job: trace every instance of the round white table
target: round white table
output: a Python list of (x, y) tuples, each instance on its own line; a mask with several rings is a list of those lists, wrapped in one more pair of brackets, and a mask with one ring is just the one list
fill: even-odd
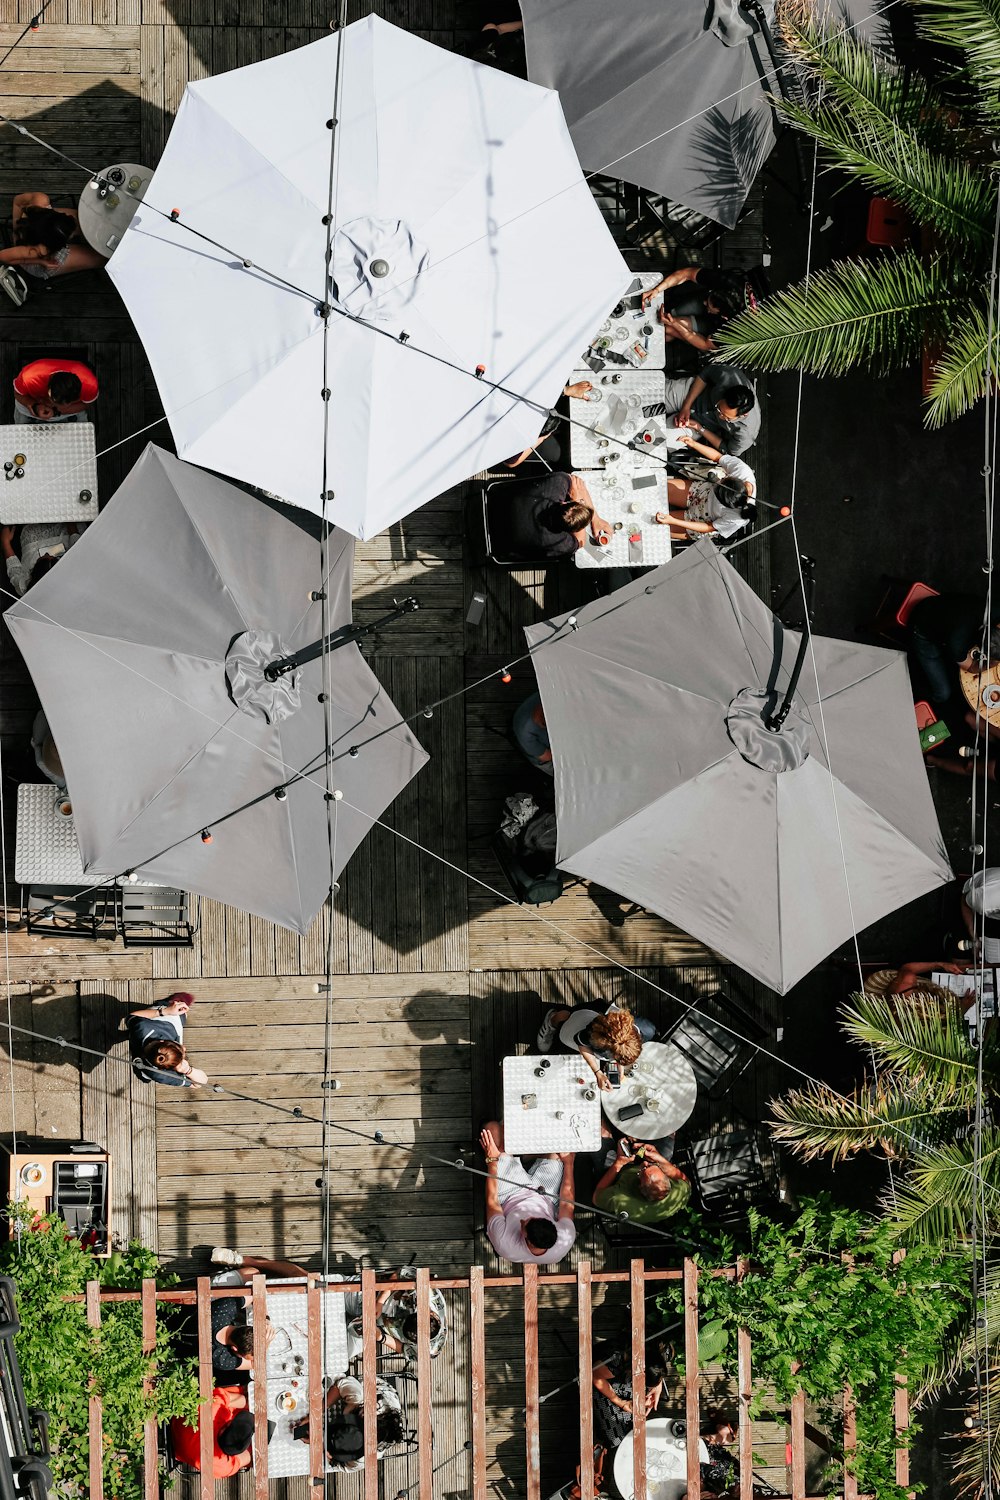
[[(643, 1140), (655, 1140), (674, 1133), (690, 1116), (697, 1098), (697, 1080), (691, 1064), (679, 1049), (667, 1043), (645, 1042), (639, 1058), (617, 1089), (600, 1093), (602, 1106), (610, 1122), (625, 1134)], [(642, 1113), (622, 1120), (620, 1110), (638, 1104), (643, 1106)]]
[[(673, 1417), (650, 1418), (646, 1423), (647, 1489), (648, 1500), (679, 1500), (687, 1488), (686, 1453), (686, 1442), (672, 1437)], [(623, 1500), (634, 1500), (633, 1447), (633, 1433), (629, 1432), (615, 1452), (613, 1467), (614, 1481)], [(706, 1462), (710, 1459), (704, 1441), (699, 1438), (699, 1461)]]
[[(146, 191), (153, 174), (151, 169), (130, 162), (119, 162), (102, 169), (84, 188), (79, 198), (78, 211), (80, 230), (87, 242), (102, 255), (110, 257), (120, 241)], [(108, 182), (109, 190), (106, 196), (100, 197), (99, 185)]]

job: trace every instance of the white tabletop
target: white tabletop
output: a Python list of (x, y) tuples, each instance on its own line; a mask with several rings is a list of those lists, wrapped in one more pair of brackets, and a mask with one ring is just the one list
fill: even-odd
[[(656, 512), (668, 510), (667, 476), (663, 470), (615, 473), (589, 472), (582, 475), (599, 515), (613, 526), (620, 522), (620, 529), (613, 531), (608, 546), (598, 546), (589, 539), (575, 552), (574, 563), (581, 568), (657, 566), (670, 560), (672, 553), (670, 528), (655, 521)], [(641, 539), (637, 547), (629, 540), (637, 533)]]
[[(672, 1437), (673, 1418), (650, 1418), (645, 1425), (647, 1464), (647, 1500), (678, 1500), (687, 1487), (686, 1468), (686, 1441)], [(614, 1458), (613, 1473), (616, 1486), (624, 1500), (634, 1500), (634, 1484), (633, 1463), (634, 1435), (630, 1431), (618, 1447)], [(707, 1462), (709, 1458), (706, 1443), (699, 1437), (699, 1462)]]
[(38, 784), (19, 784), (18, 791), (15, 855), (15, 880), (22, 885), (34, 884), (72, 886), (90, 886), (95, 882), (84, 874), (72, 813), (64, 816), (58, 809), (70, 799), (51, 783)]
[[(511, 1155), (598, 1150), (601, 1144), (600, 1113), (595, 1077), (579, 1056), (552, 1055), (544, 1057), (528, 1055), (523, 1057), (509, 1056), (503, 1059), (503, 1104), (504, 1148)], [(534, 1095), (536, 1103), (533, 1107), (527, 1106), (521, 1097)], [(543, 1076), (535, 1076), (544, 1063)]]
[[(0, 523), (10, 525), (45, 522), (83, 522), (96, 520), (98, 513), (94, 427), (88, 421), (0, 425)], [(8, 479), (4, 466), (20, 455), (24, 457), (24, 477)], [(81, 494), (88, 494), (90, 498), (81, 501)]]
[[(109, 165), (85, 186), (80, 196), (78, 207), (79, 227), (88, 243), (102, 255), (110, 257), (120, 241), (146, 191), (153, 174), (151, 169), (133, 163), (121, 162)], [(99, 196), (98, 179), (106, 179), (110, 172), (122, 174), (122, 181), (110, 183), (110, 191), (103, 199)]]
[[(640, 466), (647, 461), (647, 451), (630, 450), (625, 444), (641, 432), (647, 423), (642, 408), (664, 403), (665, 383), (663, 372), (658, 370), (619, 370), (594, 373), (583, 368), (572, 372), (571, 382), (588, 381), (593, 388), (586, 398), (570, 398), (570, 458), (574, 469), (599, 468), (611, 462), (630, 468)], [(662, 429), (666, 425), (662, 417), (651, 419)], [(664, 446), (657, 444), (651, 451), (659, 451)], [(682, 430), (670, 428), (671, 435)]]
[[(658, 312), (663, 300), (661, 292), (644, 311), (637, 305), (642, 291), (653, 286), (662, 279), (660, 272), (638, 272), (632, 279), (623, 299), (624, 306), (617, 316), (610, 315), (596, 332), (588, 352), (596, 359), (605, 361), (607, 353), (622, 356), (627, 363), (608, 361), (608, 368), (623, 369), (629, 366), (649, 369), (665, 367), (665, 343), (664, 330), (658, 319)], [(636, 344), (649, 350), (645, 358), (640, 357), (635, 351)]]
[[(697, 1098), (697, 1080), (691, 1064), (679, 1049), (670, 1044), (650, 1041), (643, 1044), (640, 1056), (616, 1090), (601, 1093), (601, 1103), (610, 1121), (626, 1135), (643, 1140), (655, 1140), (674, 1133), (690, 1116)], [(624, 1120), (619, 1119), (620, 1108), (643, 1104), (643, 1113)], [(649, 1109), (650, 1100), (657, 1101), (658, 1108)]]
[[(268, 1470), (270, 1478), (309, 1475), (309, 1444), (292, 1438), (292, 1428), (309, 1415), (308, 1350), (308, 1312), (307, 1289), (301, 1282), (278, 1279), (269, 1282), (268, 1286), (298, 1286), (301, 1290), (266, 1295), (267, 1313), (273, 1327), (288, 1333), (292, 1347), (276, 1354), (269, 1352), (267, 1367), (267, 1416), (277, 1424), (268, 1444)], [(323, 1292), (320, 1299), (323, 1336), (323, 1373), (333, 1379), (348, 1370), (348, 1337), (343, 1295)], [(284, 1392), (293, 1394), (297, 1403), (295, 1410), (286, 1411), (278, 1404)], [(253, 1381), (250, 1390), (252, 1410)]]

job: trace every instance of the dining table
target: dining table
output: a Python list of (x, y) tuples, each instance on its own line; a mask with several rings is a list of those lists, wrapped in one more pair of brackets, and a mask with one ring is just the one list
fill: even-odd
[(663, 470), (614, 473), (590, 472), (580, 475), (584, 481), (598, 514), (611, 528), (607, 544), (602, 544), (591, 532), (574, 556), (575, 565), (580, 569), (616, 567), (654, 567), (669, 561), (672, 555), (671, 528), (656, 521), (656, 514), (668, 510), (667, 476)]
[(0, 465), (4, 473), (0, 486), (0, 523), (13, 526), (34, 523), (81, 523), (96, 520), (98, 513), (96, 453), (94, 427), (90, 422), (66, 422), (0, 424)]
[[(266, 1373), (267, 1417), (275, 1425), (267, 1445), (268, 1475), (273, 1479), (309, 1475), (310, 1444), (293, 1437), (293, 1428), (309, 1415), (308, 1289), (302, 1280), (278, 1278), (268, 1281), (266, 1293), (267, 1316), (275, 1332), (268, 1350)], [(322, 1372), (332, 1380), (348, 1371), (349, 1343), (344, 1294), (322, 1291), (320, 1300), (322, 1327)], [(255, 1383), (252, 1379), (248, 1391), (249, 1408), (255, 1409)]]
[(601, 1142), (601, 1109), (595, 1076), (576, 1052), (572, 1055), (512, 1055), (502, 1059), (504, 1148), (510, 1155), (528, 1155), (599, 1150)]
[(153, 173), (152, 169), (132, 162), (115, 162), (95, 173), (81, 192), (78, 204), (78, 221), (81, 232), (89, 244), (102, 255), (110, 257), (120, 242), (146, 192)]
[(589, 369), (622, 368), (664, 369), (666, 361), (666, 343), (663, 326), (657, 316), (663, 300), (662, 291), (644, 309), (641, 304), (642, 293), (656, 285), (662, 278), (660, 271), (637, 272), (622, 297), (596, 331), (585, 356)]
[(673, 1134), (683, 1125), (693, 1111), (697, 1097), (697, 1079), (691, 1064), (681, 1051), (670, 1043), (648, 1041), (643, 1044), (640, 1055), (616, 1088), (601, 1092), (601, 1103), (608, 1120), (625, 1135), (641, 1140), (654, 1141)]
[[(681, 1419), (666, 1416), (647, 1420), (645, 1426), (647, 1474), (646, 1500), (680, 1500), (687, 1488), (687, 1440), (682, 1434), (684, 1424)], [(615, 1452), (613, 1467), (614, 1481), (622, 1500), (634, 1500), (634, 1435), (630, 1430)], [(699, 1436), (699, 1462), (708, 1462), (709, 1456), (706, 1444)]]

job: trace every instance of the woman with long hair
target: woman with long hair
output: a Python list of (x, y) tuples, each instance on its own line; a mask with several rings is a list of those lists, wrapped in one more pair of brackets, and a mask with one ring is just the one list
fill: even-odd
[(39, 281), (83, 270), (101, 268), (107, 259), (88, 244), (80, 231), (77, 211), (73, 209), (53, 207), (47, 193), (29, 192), (14, 196), (12, 211), (13, 244), (0, 252), (0, 265), (9, 265)]

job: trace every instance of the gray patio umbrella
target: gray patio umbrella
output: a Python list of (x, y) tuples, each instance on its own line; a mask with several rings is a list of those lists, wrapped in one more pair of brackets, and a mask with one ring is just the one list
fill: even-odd
[[(322, 663), (315, 659), (269, 682), (264, 667), (322, 638), (321, 604), (310, 597), (321, 581), (319, 542), (281, 512), (150, 445), (99, 519), (6, 616), (38, 691), (64, 767), (85, 871), (98, 877), (129, 872), (221, 900), (304, 934), (329, 890)], [(428, 759), (351, 641), (328, 656), (334, 788), (345, 795), (335, 802), (335, 875), (340, 873), (372, 823)], [(353, 538), (334, 530), (328, 543), (328, 630), (349, 626)], [(368, 741), (355, 757), (348, 753), (356, 740)]]
[(801, 636), (783, 627), (712, 544), (704, 542), (610, 597), (528, 629), (553, 755), (560, 868), (591, 879), (666, 918), (782, 994), (853, 933), (952, 878), (920, 753), (905, 657), (897, 652), (814, 636), (808, 653), (791, 711), (780, 732), (765, 723), (785, 690)]
[[(732, 228), (776, 137), (772, 109), (764, 90), (776, 91), (771, 58), (759, 22), (733, 0), (593, 0), (521, 0), (530, 80), (557, 90), (582, 167), (638, 184)], [(773, 17), (773, 0), (763, 0), (764, 14)]]

